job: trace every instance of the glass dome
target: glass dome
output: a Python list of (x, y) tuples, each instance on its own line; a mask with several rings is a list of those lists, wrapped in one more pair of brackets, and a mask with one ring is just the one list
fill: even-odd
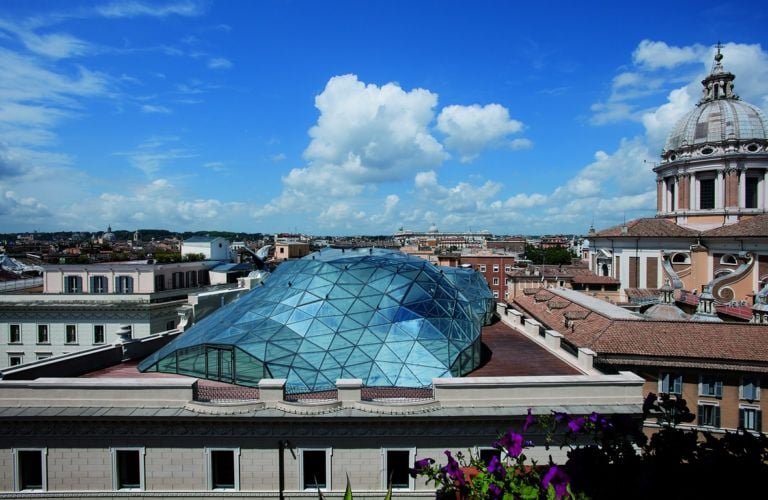
[(439, 268), (425, 260), (395, 251), (368, 248), (351, 250), (329, 249), (280, 265), (261, 286), (212, 314), (140, 363), (139, 370), (176, 373), (250, 386), (257, 385), (262, 378), (285, 378), (288, 392), (308, 392), (331, 389), (339, 378), (361, 378), (366, 386), (422, 387), (431, 385), (432, 378), (464, 375), (479, 366), (481, 350), (480, 336), (483, 319), (488, 315), (490, 291), (468, 273)]

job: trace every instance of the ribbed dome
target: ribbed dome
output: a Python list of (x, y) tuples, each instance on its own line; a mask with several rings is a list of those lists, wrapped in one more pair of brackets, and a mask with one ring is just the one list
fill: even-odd
[(733, 91), (735, 76), (731, 73), (724, 70), (721, 62), (723, 58), (719, 45), (712, 71), (702, 82), (703, 95), (696, 107), (679, 121), (668, 138), (662, 156), (664, 160), (675, 161), (679, 154), (707, 155), (727, 151), (739, 151), (749, 153), (762, 153), (765, 149), (765, 142), (768, 137), (768, 120), (763, 112), (757, 107), (741, 100)]
[(665, 152), (670, 152), (705, 144), (715, 144), (731, 140), (742, 142), (768, 139), (768, 120), (763, 112), (758, 108), (746, 102), (732, 98), (728, 99), (710, 100), (699, 105), (679, 121), (668, 138), (665, 147)]

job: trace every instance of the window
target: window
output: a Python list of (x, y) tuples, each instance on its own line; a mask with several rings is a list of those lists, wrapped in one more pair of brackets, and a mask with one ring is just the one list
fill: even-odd
[(383, 484), (383, 489), (388, 489), (390, 485), (393, 489), (412, 489), (414, 486), (413, 478), (410, 477), (409, 469), (413, 467), (415, 456), (415, 449), (385, 449), (383, 455), (385, 462), (382, 468), (385, 473)]
[(720, 259), (720, 264), (725, 265), (736, 265), (739, 263), (738, 262), (735, 256), (731, 254), (724, 254)]
[(19, 365), (23, 363), (23, 354), (21, 353), (9, 353), (8, 356), (8, 365), (11, 366), (15, 366)]
[(133, 278), (130, 276), (115, 276), (115, 293), (133, 293)]
[(499, 292), (496, 290), (495, 290), (491, 293), (493, 293), (493, 297), (497, 299), (499, 298)]
[(507, 290), (505, 290), (504, 294), (504, 298), (507, 299), (508, 299), (509, 295), (509, 291)]
[(163, 275), (156, 275), (155, 278), (155, 291), (157, 292), (164, 291), (165, 289), (165, 276)]
[(175, 320), (170, 320), (166, 322), (166, 330), (171, 330), (175, 329)]
[(45, 344), (49, 343), (49, 338), (48, 325), (37, 325), (37, 344)]
[(717, 379), (715, 376), (709, 375), (703, 375), (700, 377), (699, 390), (699, 395), (704, 396), (708, 396), (720, 398), (722, 397), (723, 384), (722, 380)]
[(240, 477), (239, 470), (239, 449), (208, 449), (208, 472), (209, 488), (216, 490), (238, 490)]
[(499, 265), (495, 264), (494, 266), (493, 264), (493, 271), (494, 273), (498, 273), (499, 271)]
[(699, 180), (700, 192), (699, 209), (715, 209), (715, 178), (705, 178)]
[(46, 490), (46, 465), (45, 461), (46, 449), (14, 449), (15, 487), (16, 491), (29, 490)]
[(494, 277), (493, 280), (493, 285), (499, 285), (499, 279), (498, 277)]
[(720, 427), (720, 409), (719, 405), (709, 404), (699, 404), (697, 414), (699, 426)]
[(659, 392), (664, 393), (682, 395), (682, 375), (678, 374), (668, 373), (662, 373), (659, 379)]
[(207, 270), (199, 270), (198, 273), (198, 281), (199, 285), (208, 285), (209, 283), (209, 275)]
[(673, 264), (688, 264), (690, 263), (688, 254), (682, 253), (676, 253), (672, 256), (672, 260), (671, 258)]
[(751, 407), (741, 407), (739, 410), (739, 427), (747, 430), (759, 432), (762, 431), (762, 413), (759, 408)]
[(497, 457), (498, 461), (502, 459), (501, 454), (501, 450), (494, 448), (483, 448), (478, 451), (478, 456), (485, 464), (489, 464), (493, 457)]
[(105, 329), (104, 325), (93, 325), (93, 344), (101, 344), (105, 343)]
[(129, 276), (115, 276), (115, 292), (118, 293), (130, 294), (133, 293), (133, 277)]
[(186, 282), (188, 287), (193, 287), (197, 286), (197, 272), (195, 271), (187, 271), (186, 274)]
[(745, 192), (745, 208), (758, 208), (758, 195), (759, 177), (746, 177)]
[(115, 490), (144, 490), (144, 448), (131, 448), (119, 449), (112, 449), (113, 486)]
[(82, 293), (82, 278), (79, 276), (64, 276), (64, 288), (65, 293)]
[(52, 353), (48, 352), (37, 352), (36, 355), (36, 360), (42, 360), (50, 358), (52, 355)]
[(301, 452), (300, 470), (301, 489), (331, 489), (330, 473), (331, 467), (330, 468), (331, 449), (303, 449)]
[(173, 273), (172, 274), (172, 289), (183, 288), (184, 288), (184, 273), (180, 272), (175, 272)]
[(65, 344), (77, 344), (77, 326), (75, 325), (69, 324), (65, 326)]
[(22, 343), (21, 332), (21, 324), (9, 324), (9, 333), (8, 342), (12, 344), (18, 344)]
[(756, 377), (743, 377), (740, 385), (739, 392), (739, 398), (742, 399), (752, 401), (756, 401), (760, 399), (760, 388), (759, 379)]
[(486, 271), (486, 265), (482, 265), (478, 266), (480, 267), (480, 272), (485, 273)]
[(505, 272), (511, 272), (511, 266), (510, 264), (506, 264), (505, 267)]
[(104, 294), (108, 293), (108, 280), (106, 276), (91, 276), (90, 281), (90, 293), (97, 294)]

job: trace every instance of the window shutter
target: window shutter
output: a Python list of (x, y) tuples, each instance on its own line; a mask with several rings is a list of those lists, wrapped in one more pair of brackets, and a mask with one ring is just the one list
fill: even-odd
[(682, 394), (682, 375), (678, 375), (674, 377), (674, 393), (677, 394)]
[(739, 422), (738, 427), (740, 428), (744, 428), (745, 426), (745, 411), (742, 407), (739, 410)]
[(720, 426), (720, 408), (719, 406), (715, 406), (714, 408), (713, 406), (714, 414), (714, 426), (719, 428)]
[(762, 411), (757, 409), (756, 414), (756, 419), (755, 417), (756, 423), (756, 429), (758, 432), (762, 432), (763, 427), (762, 426)]
[(704, 418), (704, 410), (703, 405), (698, 405), (697, 410), (697, 417), (698, 425), (705, 425)]
[(722, 396), (723, 386), (723, 382), (721, 381), (716, 381), (715, 384), (715, 396), (719, 398), (723, 397)]

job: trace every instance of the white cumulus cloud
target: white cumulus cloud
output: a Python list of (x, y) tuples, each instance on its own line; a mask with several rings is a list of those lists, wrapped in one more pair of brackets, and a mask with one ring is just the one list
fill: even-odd
[(511, 134), (519, 132), (523, 127), (522, 122), (510, 118), (509, 111), (504, 107), (495, 103), (482, 106), (476, 104), (467, 106), (459, 105), (453, 105), (443, 108), (437, 119), (437, 129), (446, 135), (445, 142), (446, 146), (459, 152), (462, 163), (474, 160), (484, 148), (491, 146), (499, 146), (504, 138)]

